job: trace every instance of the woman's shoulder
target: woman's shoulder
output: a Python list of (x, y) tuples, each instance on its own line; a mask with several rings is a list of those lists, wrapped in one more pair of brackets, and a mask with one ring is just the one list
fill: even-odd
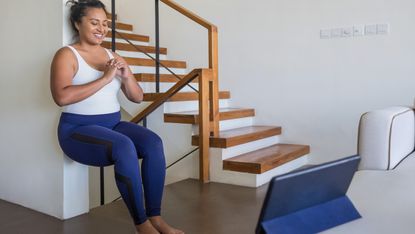
[(69, 47), (65, 46), (61, 48), (55, 53), (55, 54), (53, 58), (52, 64), (64, 64), (69, 65), (76, 66), (77, 62), (77, 60), (76, 56), (72, 50)]
[(76, 58), (73, 52), (68, 46), (65, 46), (61, 48), (55, 53), (55, 58), (71, 59), (75, 59)]

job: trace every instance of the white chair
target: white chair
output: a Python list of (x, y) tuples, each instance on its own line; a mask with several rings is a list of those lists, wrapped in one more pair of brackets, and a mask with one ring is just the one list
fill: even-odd
[(362, 115), (359, 123), (358, 144), (358, 153), (361, 157), (361, 161), (359, 169), (386, 170), (391, 170), (398, 166), (406, 157), (413, 153), (415, 145), (415, 124), (414, 111), (412, 108), (404, 107), (391, 107), (383, 109), (368, 112)]

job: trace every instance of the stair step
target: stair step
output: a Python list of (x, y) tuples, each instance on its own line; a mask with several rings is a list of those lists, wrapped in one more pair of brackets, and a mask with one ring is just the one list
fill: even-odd
[[(106, 15), (109, 21), (110, 20), (112, 19), (112, 14), (110, 13), (106, 13)], [(115, 18), (117, 21), (117, 14), (115, 14)]]
[[(153, 60), (152, 59), (138, 58), (124, 57), (124, 58), (129, 65), (142, 66), (149, 66), (154, 67), (156, 66), (156, 62)], [(186, 62), (184, 61), (163, 60), (160, 60), (160, 64), (161, 63), (165, 66), (171, 68), (186, 68), (187, 66)]]
[[(119, 50), (128, 51), (139, 52), (135, 47), (127, 43), (120, 43), (116, 42), (116, 49)], [(147, 46), (137, 45), (135, 46), (147, 53), (156, 53), (156, 48), (151, 46)], [(103, 41), (102, 44), (102, 46), (108, 49), (111, 49), (111, 42)], [(160, 48), (160, 54), (167, 54), (167, 48)]]
[(310, 147), (307, 145), (283, 144), (276, 144), (271, 146), (224, 160), (223, 163), (223, 169), (227, 170), (250, 173), (256, 174), (260, 174), (277, 167), (283, 164), (293, 160), (310, 153)]
[[(224, 131), (220, 131), (218, 137), (210, 137), (210, 147), (219, 148), (226, 148), (254, 141), (273, 136), (280, 135), (281, 133), (281, 127), (269, 126), (249, 126), (247, 127), (237, 128)], [(192, 145), (196, 146), (199, 145), (199, 136), (195, 134), (192, 138)]]
[[(135, 77), (137, 81), (142, 82), (155, 82), (155, 74), (145, 73), (141, 73), (137, 74), (134, 74)], [(175, 83), (179, 81), (179, 79), (173, 75), (171, 74), (160, 74), (160, 82), (167, 83)], [(198, 82), (198, 78), (197, 78), (193, 80), (192, 83), (194, 83)], [(177, 75), (181, 78), (185, 77), (185, 75)]]
[[(141, 35), (138, 34), (124, 33), (119, 32), (115, 34), (115, 37), (118, 38), (122, 39), (125, 38), (129, 40), (139, 41), (144, 42), (149, 42), (150, 40), (149, 36)], [(112, 31), (109, 31), (107, 35), (106, 36), (107, 38), (111, 38), (112, 36)], [(121, 35), (121, 36), (119, 35), (120, 33)]]
[[(193, 124), (198, 124), (199, 118), (198, 114), (198, 110), (194, 111), (190, 111), (173, 113), (165, 113), (164, 116), (164, 122), (176, 123)], [(219, 120), (227, 120), (247, 117), (251, 117), (255, 115), (255, 110), (253, 109), (235, 108), (221, 108), (223, 109), (219, 109)]]
[[(124, 23), (116, 22), (116, 29), (124, 30), (128, 31), (132, 31), (133, 29), (133, 25)], [(108, 26), (111, 30), (112, 28), (112, 26), (110, 22)]]
[[(179, 92), (172, 96), (168, 101), (193, 101), (198, 100), (199, 97), (198, 96), (199, 94), (195, 92)], [(143, 101), (152, 101), (156, 100), (159, 96), (163, 94), (164, 93), (144, 93), (144, 96)], [(230, 97), (230, 92), (228, 91), (220, 91), (219, 94), (219, 99), (229, 99)]]

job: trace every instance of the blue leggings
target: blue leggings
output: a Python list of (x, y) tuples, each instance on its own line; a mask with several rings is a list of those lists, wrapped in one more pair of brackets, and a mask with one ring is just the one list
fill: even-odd
[[(92, 166), (105, 166), (114, 165), (116, 183), (120, 193), (136, 225), (140, 224), (146, 221), (148, 217), (160, 215), (165, 176), (165, 160), (162, 142), (159, 136), (147, 129), (132, 123), (120, 121), (120, 112), (100, 115), (83, 115), (67, 113), (62, 113), (58, 129), (58, 136), (60, 145), (65, 154), (72, 159), (80, 163)], [(142, 158), (141, 175), (140, 172), (138, 158)], [(145, 209), (143, 199), (143, 187), (144, 190)]]

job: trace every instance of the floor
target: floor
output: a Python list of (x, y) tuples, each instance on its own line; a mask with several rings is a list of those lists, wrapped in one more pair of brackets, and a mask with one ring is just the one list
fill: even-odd
[[(254, 233), (255, 227), (266, 191), (267, 185), (262, 186), (257, 189), (216, 183), (200, 184), (197, 180), (189, 179), (166, 186), (163, 201), (163, 217), (171, 224), (183, 230), (189, 234), (250, 234)], [(122, 200), (93, 209), (87, 214), (64, 221), (51, 217), (23, 207), (0, 200), (0, 234), (70, 234), (74, 233), (79, 234), (127, 234), (134, 233), (134, 227)]]

